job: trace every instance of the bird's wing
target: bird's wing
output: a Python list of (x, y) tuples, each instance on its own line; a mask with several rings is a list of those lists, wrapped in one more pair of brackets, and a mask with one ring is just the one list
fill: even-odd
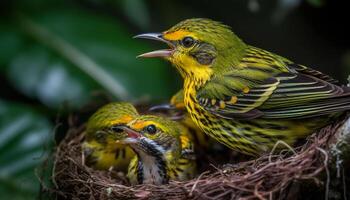
[[(292, 65), (290, 72), (284, 72), (273, 75), (271, 77), (260, 80), (262, 76), (249, 76), (252, 72), (247, 71), (238, 75), (233, 71), (227, 72), (219, 77), (215, 77), (204, 85), (197, 93), (197, 99), (200, 105), (206, 110), (217, 116), (225, 118), (247, 119), (260, 117), (267, 118), (294, 118), (307, 117), (327, 114), (339, 110), (344, 109), (343, 106), (350, 104), (349, 100), (345, 100), (341, 97), (344, 92), (342, 88), (327, 81), (332, 80), (329, 76), (325, 76), (314, 70), (308, 69), (301, 66), (299, 69)], [(255, 70), (249, 66), (248, 70)], [(324, 77), (325, 80), (320, 79)]]
[(242, 74), (239, 75), (235, 72), (229, 72), (221, 76), (214, 77), (201, 88), (197, 93), (197, 101), (204, 109), (218, 116), (225, 118), (255, 118), (264, 114), (257, 108), (260, 106), (269, 98), (280, 82), (279, 80), (274, 77), (266, 78), (263, 80), (252, 79)]
[[(334, 84), (336, 82), (328, 76), (321, 74), (311, 75), (310, 70), (306, 73), (301, 72), (294, 74), (293, 78), (281, 80), (279, 85), (270, 97), (259, 109), (264, 113), (263, 118), (274, 118), (278, 119), (287, 118), (304, 118), (325, 115), (345, 110), (350, 108), (350, 97), (349, 88), (342, 87)], [(323, 76), (325, 80), (319, 79)]]
[(322, 80), (333, 84), (339, 84), (338, 80), (337, 80), (330, 76), (314, 69), (307, 67), (303, 65), (293, 63), (289, 63), (288, 66), (291, 70), (294, 70), (298, 72), (306, 75), (310, 75), (311, 76)]

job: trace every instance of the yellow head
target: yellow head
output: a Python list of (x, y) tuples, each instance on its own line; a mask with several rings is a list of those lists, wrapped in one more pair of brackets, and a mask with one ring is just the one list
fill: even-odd
[(153, 157), (161, 156), (162, 157), (175, 156), (179, 156), (181, 152), (180, 129), (178, 123), (167, 119), (162, 117), (149, 115), (142, 115), (133, 120), (124, 126), (120, 126), (119, 128), (125, 131), (128, 135), (120, 142), (130, 145), (134, 150), (134, 151), (139, 153), (139, 155), (145, 155)]
[(121, 102), (116, 103), (110, 103), (102, 107), (91, 116), (88, 121), (86, 130), (86, 134), (87, 140), (94, 140), (99, 141), (102, 143), (113, 142), (120, 137), (121, 131), (117, 127), (117, 126), (126, 124), (134, 119), (138, 116), (138, 113), (133, 105), (129, 103)]
[(196, 18), (198, 19), (190, 19), (182, 21), (168, 30), (161, 33), (151, 33), (138, 35), (136, 38), (141, 38), (152, 39), (164, 42), (169, 45), (170, 49), (158, 50), (140, 55), (140, 57), (163, 57), (174, 64), (184, 78), (189, 78), (197, 82), (202, 83), (206, 82), (213, 74), (219, 73), (225, 71), (227, 67), (234, 66), (238, 64), (244, 52), (245, 44), (233, 33), (229, 27), (218, 22), (208, 19)]

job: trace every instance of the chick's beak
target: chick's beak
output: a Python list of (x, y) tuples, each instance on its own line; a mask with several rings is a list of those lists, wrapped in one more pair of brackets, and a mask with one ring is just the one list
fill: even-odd
[(117, 140), (116, 143), (124, 143), (126, 144), (137, 143), (139, 138), (141, 138), (142, 134), (126, 126), (118, 126), (118, 128), (124, 131), (127, 135), (127, 137), (121, 140)]
[(147, 39), (159, 41), (166, 43), (170, 48), (171, 49), (165, 49), (157, 50), (142, 54), (136, 57), (147, 57), (145, 58), (153, 57), (168, 57), (172, 55), (174, 51), (175, 47), (174, 43), (171, 42), (171, 41), (164, 39), (162, 33), (147, 33), (143, 34), (140, 34), (133, 37), (136, 38)]

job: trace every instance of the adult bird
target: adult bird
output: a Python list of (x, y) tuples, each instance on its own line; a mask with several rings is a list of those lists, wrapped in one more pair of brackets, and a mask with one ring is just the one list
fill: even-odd
[(194, 122), (206, 133), (220, 142), (235, 150), (252, 155), (258, 155), (272, 148), (277, 141), (281, 140), (292, 145), (297, 139), (305, 137), (326, 124), (330, 123), (332, 119), (350, 108), (349, 88), (339, 86), (336, 80), (318, 71), (295, 63), (283, 57), (265, 50), (248, 45), (232, 32), (231, 28), (221, 23), (208, 19), (195, 18), (182, 21), (164, 32), (142, 34), (135, 37), (157, 40), (164, 42), (169, 45), (170, 49), (158, 50), (140, 55), (140, 57), (161, 57), (171, 62), (176, 68), (184, 79), (184, 103)]
[(150, 115), (142, 115), (127, 124), (123, 126), (119, 126), (120, 129), (126, 133), (124, 138), (115, 142), (128, 145), (133, 149), (137, 156), (134, 157), (130, 163), (127, 176), (131, 184), (158, 184), (156, 185), (165, 184), (170, 180), (177, 180), (181, 181), (193, 178), (196, 173), (196, 160), (193, 143), (190, 139), (190, 134), (186, 128), (179, 123), (176, 122), (163, 117)]

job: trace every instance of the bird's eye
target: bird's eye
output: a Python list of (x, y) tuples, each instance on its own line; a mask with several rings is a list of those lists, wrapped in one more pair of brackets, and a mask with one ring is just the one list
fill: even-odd
[(106, 136), (105, 132), (101, 131), (97, 131), (95, 134), (95, 138), (98, 142), (102, 142), (103, 144), (104, 140), (105, 142)]
[(111, 127), (111, 130), (117, 133), (120, 133), (124, 131), (123, 129), (118, 126), (115, 126)]
[(195, 41), (192, 37), (184, 37), (181, 42), (184, 47), (188, 48), (192, 46), (193, 46), (193, 45)]
[(156, 126), (154, 125), (149, 125), (146, 127), (146, 131), (151, 134), (155, 134), (157, 131)]
[(103, 139), (105, 135), (103, 132), (96, 132), (95, 137), (98, 139)]

